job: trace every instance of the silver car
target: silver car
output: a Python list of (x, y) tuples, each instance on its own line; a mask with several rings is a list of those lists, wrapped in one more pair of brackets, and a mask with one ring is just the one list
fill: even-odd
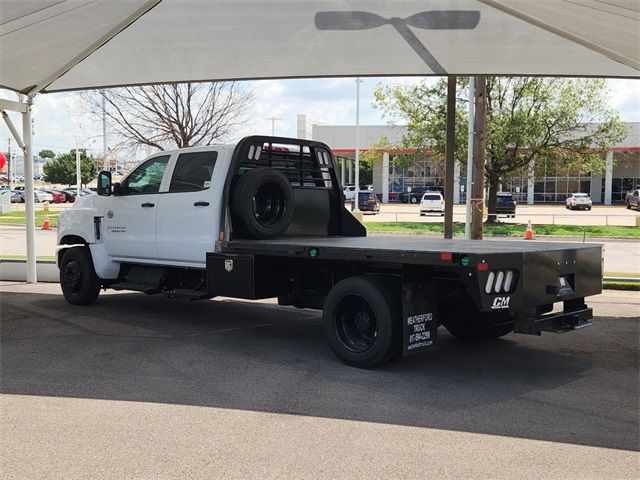
[(570, 194), (566, 200), (566, 208), (572, 210), (578, 209), (582, 209), (591, 210), (592, 206), (592, 201), (589, 195), (585, 193), (574, 193)]

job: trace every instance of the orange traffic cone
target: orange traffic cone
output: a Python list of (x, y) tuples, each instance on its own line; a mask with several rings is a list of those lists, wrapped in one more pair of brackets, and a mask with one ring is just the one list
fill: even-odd
[(41, 229), (44, 230), (51, 230), (51, 223), (49, 217), (50, 216), (46, 213), (45, 212), (43, 223)]
[(527, 240), (532, 240), (533, 238), (533, 231), (531, 222), (529, 219), (524, 239)]

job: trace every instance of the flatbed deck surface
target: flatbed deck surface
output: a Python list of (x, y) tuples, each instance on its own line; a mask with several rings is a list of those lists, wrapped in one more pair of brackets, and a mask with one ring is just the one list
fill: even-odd
[(320, 248), (330, 251), (336, 250), (349, 251), (376, 251), (387, 256), (395, 252), (403, 254), (438, 254), (442, 252), (455, 252), (480, 255), (556, 251), (574, 249), (596, 248), (602, 245), (594, 244), (516, 240), (512, 241), (478, 240), (448, 240), (422, 236), (377, 235), (368, 237), (297, 237), (269, 240), (232, 240), (222, 251), (235, 251), (245, 253), (260, 253), (271, 254), (293, 252), (301, 249)]

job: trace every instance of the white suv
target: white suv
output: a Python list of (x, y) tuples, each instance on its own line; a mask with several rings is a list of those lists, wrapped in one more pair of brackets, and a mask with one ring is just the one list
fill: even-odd
[(423, 216), (427, 213), (434, 212), (444, 215), (444, 201), (443, 197), (441, 193), (436, 191), (431, 192), (426, 192), (423, 196), (420, 202), (420, 215)]
[(566, 201), (566, 208), (571, 210), (578, 209), (582, 209), (591, 210), (592, 206), (592, 201), (588, 194), (584, 193), (574, 193), (569, 195)]

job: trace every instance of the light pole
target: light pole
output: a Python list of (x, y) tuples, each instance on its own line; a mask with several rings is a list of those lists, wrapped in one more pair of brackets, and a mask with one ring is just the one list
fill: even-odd
[(81, 161), (79, 149), (79, 144), (78, 135), (75, 136), (76, 143), (76, 147), (75, 151), (76, 157), (76, 186), (77, 190), (76, 195), (76, 199), (80, 199), (81, 177)]
[(272, 124), (272, 136), (275, 136), (275, 122), (279, 120), (281, 120), (281, 118), (273, 116), (271, 117), (266, 118), (267, 120), (271, 120)]
[(468, 151), (467, 158), (466, 201), (465, 239), (471, 239), (471, 217), (472, 213), (471, 196), (471, 192), (473, 181), (473, 162), (474, 140), (475, 100), (475, 77), (469, 77), (468, 109)]
[(356, 163), (355, 168), (355, 194), (354, 211), (359, 211), (359, 158), (360, 138), (359, 111), (360, 85), (364, 81), (357, 77), (356, 80), (356, 117), (355, 160)]
[(110, 167), (109, 162), (107, 158), (108, 149), (107, 145), (106, 122), (106, 103), (104, 95), (102, 95), (102, 123), (103, 145), (103, 170), (110, 171)]

